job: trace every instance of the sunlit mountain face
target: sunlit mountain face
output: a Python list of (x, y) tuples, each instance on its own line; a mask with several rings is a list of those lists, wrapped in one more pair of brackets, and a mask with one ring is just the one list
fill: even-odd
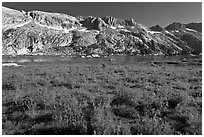
[(200, 54), (202, 51), (202, 23), (194, 23), (184, 24), (177, 22), (171, 24), (164, 28), (158, 25), (153, 26), (149, 28), (134, 21), (134, 19), (125, 20), (107, 16), (103, 17), (104, 18), (89, 16), (86, 17), (82, 16), (74, 17), (66, 14), (58, 13), (51, 13), (40, 11), (31, 11), (27, 12), (14, 10), (2, 6), (2, 51), (3, 55), (77, 55), (89, 55), (93, 54), (104, 55), (122, 54), (135, 55), (147, 54), (156, 55), (165, 54), (169, 55), (186, 54)]

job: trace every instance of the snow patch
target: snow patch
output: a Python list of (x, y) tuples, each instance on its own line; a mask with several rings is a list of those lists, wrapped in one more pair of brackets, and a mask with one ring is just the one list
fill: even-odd
[(132, 32), (126, 29), (119, 29), (126, 32)]
[(112, 26), (109, 27), (112, 29), (116, 29), (116, 27)]
[(181, 51), (182, 51), (182, 48), (178, 47), (175, 43), (174, 45), (175, 47)]
[(192, 29), (186, 28), (186, 29), (186, 30), (195, 32), (197, 31)]
[(179, 33), (179, 31), (177, 30), (172, 31), (175, 32)]
[(68, 33), (73, 30), (78, 29), (75, 27), (68, 29), (61, 29), (66, 33)]
[(173, 34), (166, 30), (164, 32), (172, 36), (175, 36)]
[(118, 28), (124, 28), (124, 26), (118, 25)]
[(146, 31), (149, 33), (154, 34), (158, 34), (162, 32), (154, 31)]
[(25, 25), (30, 23), (31, 21), (30, 19), (30, 21), (20, 24), (19, 24), (15, 26), (14, 27), (14, 28), (21, 27)]
[(154, 54), (155, 56), (164, 55), (162, 52), (159, 52)]
[(16, 63), (3, 63), (2, 66), (4, 67), (9, 66), (7, 67), (11, 66), (15, 66), (16, 67), (21, 66), (23, 65), (19, 65)]
[(35, 59), (32, 61), (37, 62), (45, 62), (50, 60), (42, 59)]
[(163, 32), (170, 34), (170, 32), (166, 30)]
[(85, 28), (81, 28), (83, 29), (79, 29), (78, 31), (87, 32), (89, 31)]
[(197, 55), (192, 54), (188, 54), (191, 56), (195, 56)]
[(21, 63), (27, 62), (30, 62), (30, 60), (26, 59), (22, 59), (20, 60), (17, 61)]
[(143, 42), (140, 38), (136, 37), (134, 37), (135, 39), (141, 43)]
[(97, 54), (92, 54), (92, 57), (96, 58), (99, 57), (101, 57)]
[(92, 56), (90, 55), (88, 55), (87, 58), (92, 58)]

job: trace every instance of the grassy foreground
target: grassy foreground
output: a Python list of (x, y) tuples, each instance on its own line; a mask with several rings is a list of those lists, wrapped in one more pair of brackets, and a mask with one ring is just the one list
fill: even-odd
[(170, 64), (150, 63), (142, 63), (122, 65), (118, 64), (61, 64), (41, 65), (32, 65), (24, 67), (4, 67), (2, 77), (2, 114), (3, 134), (83, 134), (93, 134), (102, 135), (119, 134), (123, 135), (130, 134), (142, 134), (146, 135), (163, 134), (202, 134), (202, 69), (201, 65)]

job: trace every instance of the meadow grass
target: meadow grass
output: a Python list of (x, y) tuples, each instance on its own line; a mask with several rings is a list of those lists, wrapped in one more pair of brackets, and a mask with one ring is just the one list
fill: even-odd
[(89, 63), (69, 64), (63, 63), (61, 64), (56, 62), (51, 64), (32, 65), (28, 65), (24, 67), (3, 67), (2, 82), (2, 120), (3, 134), (29, 134), (33, 135), (52, 134), (64, 135), (67, 134), (116, 135), (145, 135), (194, 134), (202, 135), (202, 69), (201, 65), (189, 64), (191, 65), (179, 64), (163, 64), (141, 63), (129, 64), (99, 63), (93, 64)]

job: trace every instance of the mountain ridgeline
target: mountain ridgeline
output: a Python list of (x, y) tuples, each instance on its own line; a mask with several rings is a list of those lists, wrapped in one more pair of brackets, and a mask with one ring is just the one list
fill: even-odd
[(26, 12), (2, 7), (2, 55), (62, 55), (73, 56), (77, 55), (81, 56), (94, 55), (111, 55), (118, 54), (139, 55), (143, 54), (160, 55), (165, 54), (169, 55), (186, 54), (201, 54), (202, 50), (202, 23), (194, 23), (184, 24), (176, 22), (171, 24), (164, 28), (158, 25), (148, 28), (143, 25), (138, 23), (132, 19), (126, 20), (120, 19), (113, 17), (106, 16), (102, 18), (90, 16), (86, 17), (82, 16), (75, 17), (60, 13), (51, 13), (40, 11), (32, 11)]

